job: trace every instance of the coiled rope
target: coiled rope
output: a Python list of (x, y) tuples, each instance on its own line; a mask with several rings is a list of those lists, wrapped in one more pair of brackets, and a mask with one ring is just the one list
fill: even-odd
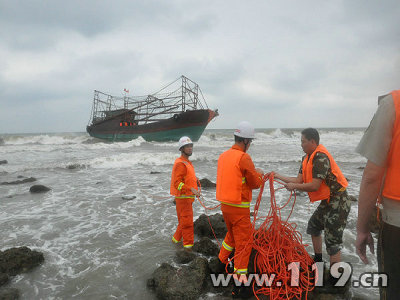
[[(255, 205), (252, 226), (252, 237), (244, 249), (251, 247), (256, 250), (256, 254), (254, 258), (254, 272), (261, 275), (265, 274), (268, 275), (271, 284), (265, 282), (260, 287), (255, 280), (252, 285), (253, 291), (258, 300), (260, 295), (267, 295), (271, 300), (280, 299), (307, 299), (308, 292), (314, 289), (316, 278), (316, 272), (310, 268), (314, 262), (306, 250), (305, 246), (302, 242), (302, 236), (296, 229), (297, 225), (288, 221), (293, 211), (296, 199), (292, 192), (287, 202), (281, 207), (277, 206), (275, 195), (276, 191), (284, 188), (284, 184), (274, 179), (274, 173), (269, 173), (264, 175), (262, 184)], [(270, 197), (271, 204), (267, 217), (258, 217), (262, 195), (266, 181), (269, 181)], [(288, 206), (293, 197), (293, 203), (290, 212), (286, 220), (281, 220), (281, 210)], [(199, 201), (206, 210), (211, 210), (220, 206), (208, 208), (204, 204), (204, 199), (200, 195)], [(256, 221), (265, 219), (258, 229), (255, 229)], [(281, 183), (282, 187), (275, 189), (274, 182)], [(271, 280), (271, 274), (275, 274), (274, 280)], [(234, 259), (240, 253), (235, 253)], [(213, 230), (214, 236), (217, 241), (217, 239)]]

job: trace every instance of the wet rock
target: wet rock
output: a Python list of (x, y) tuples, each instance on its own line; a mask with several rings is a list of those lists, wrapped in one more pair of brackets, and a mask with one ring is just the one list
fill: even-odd
[(181, 249), (176, 252), (176, 256), (175, 258), (176, 262), (182, 264), (186, 264), (192, 261), (197, 257), (195, 253), (189, 251), (183, 250), (185, 249)]
[(32, 182), (36, 181), (37, 179), (33, 177), (28, 177), (30, 178), (24, 178), (26, 179), (19, 180), (8, 182), (2, 182), (1, 185), (12, 185), (21, 184), (25, 183)]
[(14, 300), (19, 299), (19, 292), (17, 289), (13, 288), (5, 288), (0, 290), (0, 300)]
[(348, 198), (351, 200), (349, 201), (356, 202), (358, 201), (357, 197), (353, 195), (349, 195)]
[(1, 138), (0, 139), (0, 146), (5, 144), (4, 140)]
[(123, 198), (121, 199), (126, 200), (132, 200), (138, 197), (134, 196), (135, 195), (126, 195), (121, 197)]
[(5, 284), (9, 281), (9, 276), (5, 273), (0, 273), (0, 286), (1, 286)]
[(51, 189), (43, 185), (34, 185), (30, 187), (30, 192), (33, 193), (41, 193), (46, 192), (51, 190)]
[(356, 169), (363, 170), (366, 168), (364, 166), (361, 166)]
[(209, 256), (217, 256), (219, 252), (219, 248), (210, 238), (206, 237), (203, 237), (199, 240), (201, 241), (195, 242), (195, 243), (193, 247), (193, 251)]
[(216, 186), (216, 184), (212, 182), (208, 179), (206, 178), (204, 178), (200, 180), (200, 184), (202, 188), (215, 188)]
[(10, 276), (14, 276), (21, 273), (30, 271), (30, 270), (39, 265), (44, 261), (44, 257), (42, 253), (32, 250), (27, 247), (21, 247), (15, 248), (8, 249), (4, 251), (0, 251), (0, 273), (4, 273)]
[(154, 288), (158, 297), (162, 299), (180, 300), (185, 300), (198, 299), (206, 282), (209, 272), (207, 259), (200, 257), (198, 257), (191, 262), (189, 266), (183, 266), (178, 269), (173, 267), (167, 263), (163, 263), (159, 268), (154, 271), (153, 275), (154, 276), (147, 281), (147, 287)]
[(217, 256), (210, 258), (209, 265), (210, 273), (213, 274), (219, 274), (224, 273), (226, 268), (225, 264), (221, 263)]
[(66, 167), (66, 168), (71, 170), (76, 169), (82, 169), (87, 167), (85, 165), (76, 163), (77, 164), (71, 164)]
[(7, 160), (0, 160), (0, 165), (5, 164), (9, 163), (8, 162)]
[(160, 174), (162, 172), (155, 171), (151, 171), (150, 174)]
[(213, 229), (217, 238), (224, 238), (227, 232), (226, 226), (223, 218), (221, 214), (218, 213), (208, 217), (204, 214), (200, 215), (198, 219), (194, 222), (194, 233), (201, 237), (207, 237), (214, 238), (213, 232), (210, 226), (210, 224), (210, 222)]

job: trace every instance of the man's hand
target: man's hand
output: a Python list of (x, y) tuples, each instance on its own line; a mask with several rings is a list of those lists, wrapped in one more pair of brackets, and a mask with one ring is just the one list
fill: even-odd
[(200, 192), (197, 190), (193, 188), (191, 188), (192, 193), (198, 197), (200, 197)]
[(290, 191), (296, 190), (295, 189), (296, 183), (287, 183), (286, 185), (285, 183), (285, 188)]
[(366, 246), (368, 245), (369, 248), (372, 254), (374, 254), (374, 241), (371, 233), (370, 232), (364, 233), (358, 232), (355, 244), (356, 248), (356, 252), (362, 261), (366, 264), (370, 263), (369, 262), (366, 255)]

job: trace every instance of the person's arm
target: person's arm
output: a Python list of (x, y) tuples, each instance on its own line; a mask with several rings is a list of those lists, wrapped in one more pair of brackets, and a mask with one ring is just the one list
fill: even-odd
[(289, 191), (298, 190), (304, 191), (307, 192), (314, 192), (318, 190), (319, 189), (323, 179), (313, 178), (311, 182), (307, 183), (302, 183), (290, 182), (285, 185), (285, 186)]
[(184, 181), (187, 172), (186, 167), (184, 163), (178, 163), (175, 168), (175, 174), (174, 185), (180, 193), (181, 195), (185, 195), (191, 190), (185, 186)]
[(302, 183), (303, 181), (302, 174), (300, 173), (299, 172), (297, 177), (290, 177), (282, 175), (278, 173), (274, 173), (274, 178), (277, 179), (278, 179), (286, 183)]
[(368, 224), (375, 207), (377, 199), (380, 193), (383, 175), (384, 175), (385, 168), (375, 164), (369, 160), (368, 161), (364, 170), (360, 187), (358, 209), (357, 231), (356, 246), (356, 251), (361, 260), (367, 265), (368, 261), (366, 254), (366, 246), (368, 246), (373, 254), (374, 252), (374, 242)]
[(247, 184), (251, 189), (255, 189), (260, 187), (263, 181), (262, 180), (264, 174), (263, 174), (262, 170), (258, 169), (255, 168), (253, 161), (252, 161), (250, 156), (246, 153), (242, 156), (242, 157), (239, 163), (242, 173), (246, 179)]

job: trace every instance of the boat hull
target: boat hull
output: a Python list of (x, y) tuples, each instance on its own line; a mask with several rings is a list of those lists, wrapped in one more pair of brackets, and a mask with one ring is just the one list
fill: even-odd
[(198, 141), (204, 130), (208, 124), (216, 115), (214, 111), (207, 109), (200, 110), (196, 110), (183, 112), (168, 119), (141, 125), (127, 126), (121, 126), (121, 122), (117, 119), (106, 120), (97, 124), (93, 124), (87, 127), (87, 132), (93, 137), (111, 141), (128, 141), (142, 136), (147, 141), (158, 141), (162, 142), (167, 141), (178, 141), (183, 136), (188, 136), (194, 141)]

